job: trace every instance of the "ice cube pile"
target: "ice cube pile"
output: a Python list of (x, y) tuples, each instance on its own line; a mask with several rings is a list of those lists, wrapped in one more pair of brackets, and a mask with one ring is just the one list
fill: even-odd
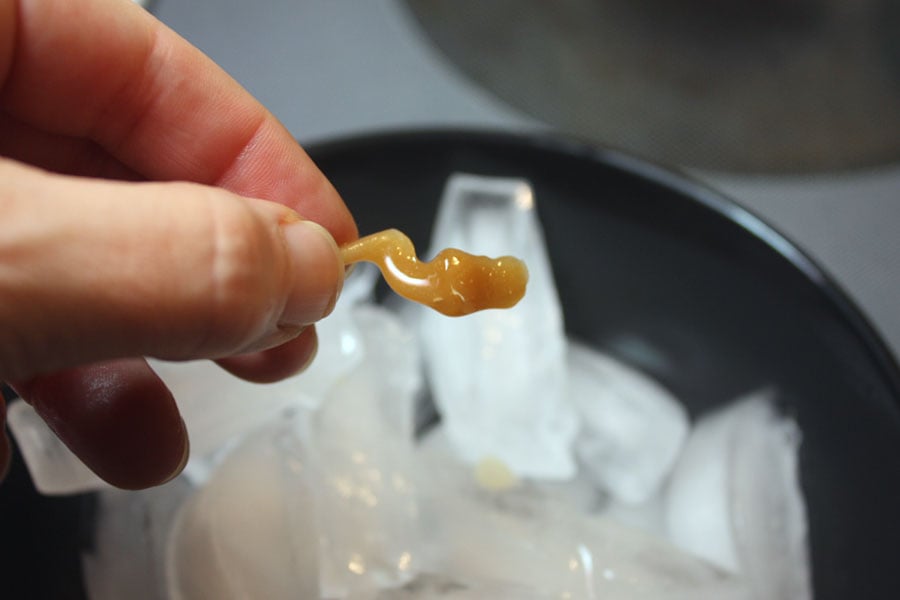
[[(94, 550), (83, 558), (92, 599), (299, 598), (382, 600), (425, 598), (472, 599), (682, 599), (802, 600), (811, 598), (804, 508), (797, 475), (798, 428), (775, 410), (772, 389), (752, 393), (690, 424), (680, 401), (656, 381), (613, 357), (567, 338), (530, 186), (521, 180), (456, 175), (448, 182), (432, 240), (433, 249), (454, 245), (474, 253), (518, 255), (530, 270), (529, 292), (516, 308), (452, 319), (406, 305), (399, 312), (371, 302), (375, 270), (357, 268), (332, 316), (321, 324), (321, 352), (311, 372), (265, 388), (237, 382), (209, 365), (156, 365), (180, 400), (195, 451), (184, 476), (162, 488), (140, 494), (103, 489)], [(10, 422), (41, 490), (62, 492), (99, 487), (60, 446), (51, 446), (25, 406), (10, 409)], [(423, 406), (435, 406), (441, 420), (426, 427), (414, 426)]]

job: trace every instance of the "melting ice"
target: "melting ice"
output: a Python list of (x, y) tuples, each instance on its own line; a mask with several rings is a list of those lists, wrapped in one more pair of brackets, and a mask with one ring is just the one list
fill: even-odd
[[(531, 275), (528, 292), (518, 308), (454, 319), (406, 308), (398, 313), (368, 302), (373, 275), (358, 268), (333, 315), (322, 324), (320, 353), (312, 372), (265, 389), (225, 378), (209, 365), (158, 365), (185, 407), (196, 453), (186, 477), (142, 496), (104, 491), (95, 551), (84, 557), (92, 598), (344, 598), (352, 600), (455, 599), (681, 599), (803, 600), (810, 597), (805, 515), (797, 479), (798, 431), (764, 393), (738, 401), (690, 426), (681, 402), (656, 381), (612, 357), (565, 339), (561, 312), (530, 188), (525, 181), (458, 175), (449, 181), (435, 227), (434, 247), (455, 246), (474, 253), (518, 255), (526, 260)], [(426, 430), (414, 430), (414, 412), (423, 401), (435, 403), (441, 422)], [(135, 544), (149, 530), (159, 533), (151, 544)], [(156, 565), (142, 571), (143, 583), (131, 564)]]

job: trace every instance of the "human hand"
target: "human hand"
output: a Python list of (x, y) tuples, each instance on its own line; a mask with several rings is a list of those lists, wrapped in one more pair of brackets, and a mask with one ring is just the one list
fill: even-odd
[[(295, 373), (311, 360), (317, 346), (313, 323), (332, 309), (344, 276), (336, 245), (356, 238), (356, 226), (338, 194), (276, 119), (205, 56), (129, 0), (0, 0), (0, 157), (0, 259), (0, 377), (31, 403), (57, 434), (97, 475), (122, 488), (141, 488), (161, 483), (178, 474), (187, 458), (187, 435), (171, 394), (141, 356), (178, 360), (212, 358), (235, 375), (252, 381), (271, 382)], [(0, 435), (0, 474), (8, 463), (9, 443)], [(0, 399), (0, 428), (5, 412)]]

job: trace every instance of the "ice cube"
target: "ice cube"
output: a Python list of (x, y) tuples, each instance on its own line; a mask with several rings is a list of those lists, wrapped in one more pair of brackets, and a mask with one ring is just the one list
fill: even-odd
[(689, 428), (686, 412), (681, 403), (662, 386), (645, 375), (615, 359), (576, 342), (570, 342), (568, 348), (569, 388), (570, 398), (580, 415), (582, 426), (576, 442), (576, 453), (588, 476), (620, 502), (627, 504), (641, 504), (652, 498), (660, 489), (678, 457)]
[(175, 600), (251, 598), (264, 598), (272, 600), (319, 597), (316, 538), (318, 534), (312, 491), (303, 467), (293, 450), (287, 452), (282, 445), (292, 443), (291, 438), (282, 429), (264, 430), (250, 436), (225, 459), (206, 484), (182, 508), (172, 528), (165, 563), (169, 596)]
[(513, 309), (485, 311), (454, 320), (423, 308), (418, 322), (434, 398), (455, 451), (472, 465), (487, 457), (498, 458), (520, 477), (563, 479), (572, 477), (576, 470), (571, 446), (577, 429), (576, 417), (566, 397), (565, 342), (561, 310), (530, 187), (524, 180), (455, 175), (450, 179), (442, 199), (433, 234), (431, 256), (444, 247), (456, 247), (471, 253), (493, 256), (514, 255), (524, 260), (529, 270), (528, 289), (523, 299)]
[(312, 420), (310, 428), (301, 436), (314, 463), (313, 473), (321, 537), (322, 591), (325, 597), (343, 597), (348, 593), (399, 585), (410, 579), (418, 568), (417, 488), (414, 475), (413, 412), (416, 400), (422, 389), (421, 361), (413, 334), (383, 308), (362, 305), (355, 314), (366, 352), (367, 360), (335, 386)]
[[(416, 484), (414, 480), (412, 411), (415, 399), (422, 389), (421, 363), (413, 334), (384, 309), (373, 306), (357, 306), (352, 312), (352, 321), (358, 329), (365, 360), (334, 383), (318, 409), (300, 408), (291, 423), (291, 433), (276, 447), (264, 431), (227, 456), (185, 511), (175, 530), (169, 564), (173, 589), (182, 591), (181, 598), (207, 597), (314, 598), (312, 587), (290, 589), (298, 577), (286, 575), (293, 563), (308, 581), (317, 582), (316, 594), (338, 599), (350, 593), (401, 585), (413, 576), (418, 565)], [(287, 559), (299, 556), (292, 546), (300, 543), (317, 557), (303, 556), (302, 565)], [(259, 521), (259, 528), (246, 532), (254, 521)], [(313, 563), (318, 562), (317, 573), (309, 575)], [(242, 547), (239, 542), (245, 535), (249, 538)], [(300, 527), (291, 529), (299, 518)]]
[[(180, 510), (168, 533), (165, 563), (167, 595), (132, 594), (133, 580), (146, 583), (148, 568), (143, 552), (114, 552), (145, 541), (143, 511), (135, 512), (131, 502), (104, 502), (101, 508), (97, 554), (86, 559), (97, 598), (246, 598), (336, 598), (386, 585), (397, 587), (412, 578), (418, 565), (416, 483), (411, 469), (412, 407), (422, 388), (421, 364), (413, 333), (380, 307), (357, 306), (350, 316), (366, 359), (334, 383), (321, 407), (299, 406), (285, 412), (219, 453), (225, 455), (210, 465), (211, 474)], [(141, 493), (138, 497), (189, 484), (183, 476), (160, 490)], [(139, 560), (144, 578), (123, 576), (136, 571), (134, 561)], [(130, 538), (117, 533), (124, 528), (109, 524), (130, 523)]]
[(792, 420), (777, 415), (771, 402), (756, 401), (742, 406), (744, 426), (737, 428), (733, 457), (732, 520), (741, 570), (760, 600), (804, 600), (812, 597), (807, 542), (807, 519), (798, 474), (798, 450), (801, 439), (800, 430)]
[(664, 598), (724, 600), (733, 599), (747, 600), (747, 589), (739, 579), (650, 535), (618, 524), (590, 509), (582, 490), (572, 486), (575, 482), (556, 483), (531, 481), (516, 489), (499, 492), (482, 489), (465, 470), (451, 466), (429, 447), (421, 459), (425, 471), (442, 475), (430, 479), (431, 485), (422, 488), (420, 528), (428, 534), (425, 540), (428, 550), (423, 553), (425, 571), (439, 573), (453, 581), (464, 582), (490, 581), (519, 586), (537, 596), (578, 600), (653, 600)]
[(165, 586), (164, 558), (170, 531), (177, 511), (193, 490), (186, 478), (179, 478), (165, 485), (140, 492), (125, 491), (111, 488), (98, 492), (90, 521), (94, 527), (89, 543), (84, 546), (81, 557), (87, 597), (93, 600), (163, 600), (169, 598)]
[(41, 493), (47, 495), (64, 495), (104, 489), (110, 487), (89, 469), (81, 461), (53, 432), (45, 422), (30, 405), (21, 400), (15, 400), (8, 405), (7, 419), (10, 429), (16, 440), (35, 487)]
[(626, 503), (613, 499), (608, 503), (604, 512), (605, 517), (628, 527), (635, 528), (660, 539), (668, 539), (668, 531), (666, 522), (665, 507), (662, 494), (658, 493), (640, 504)]
[(807, 523), (797, 472), (797, 455), (800, 438), (796, 424), (775, 412), (770, 392), (762, 390), (699, 420), (673, 473), (666, 497), (666, 515), (670, 536), (676, 544), (745, 577), (758, 600), (800, 600), (811, 598), (808, 552), (806, 544)]
[(463, 600), (550, 600), (558, 597), (538, 595), (518, 585), (492, 582), (455, 581), (439, 575), (423, 574), (401, 587), (348, 596), (346, 600), (431, 600), (436, 599)]
[(195, 484), (205, 481), (221, 449), (228, 444), (272, 421), (282, 412), (293, 407), (314, 405), (316, 401), (305, 394), (299, 377), (264, 386), (236, 378), (209, 361), (196, 361), (179, 363), (165, 362), (150, 359), (150, 365), (161, 377), (173, 393), (186, 426), (191, 446), (191, 454), (185, 472)]

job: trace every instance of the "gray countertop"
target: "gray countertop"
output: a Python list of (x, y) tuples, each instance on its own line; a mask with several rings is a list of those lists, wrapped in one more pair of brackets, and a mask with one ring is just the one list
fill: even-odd
[[(544, 126), (478, 88), (450, 65), (425, 39), (399, 0), (191, 0), (158, 0), (150, 6), (155, 15), (209, 55), (276, 114), (302, 143), (386, 129), (431, 126), (474, 126), (517, 131), (542, 130)], [(896, 356), (900, 356), (900, 309), (895, 305), (900, 283), (900, 164), (887, 168), (849, 174), (809, 176), (754, 177), (709, 173), (693, 173), (768, 221), (807, 252), (849, 293), (883, 336)]]

